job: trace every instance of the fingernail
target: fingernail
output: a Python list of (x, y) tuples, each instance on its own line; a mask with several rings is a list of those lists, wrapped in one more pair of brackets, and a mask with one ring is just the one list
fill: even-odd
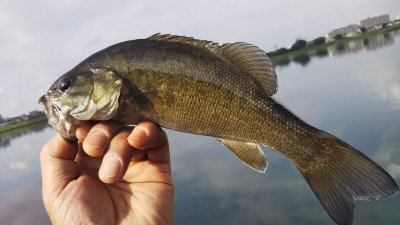
[(99, 172), (99, 176), (100, 178), (109, 179), (117, 177), (119, 175), (121, 167), (121, 164), (119, 159), (113, 155), (108, 155), (110, 156), (105, 157), (102, 165)]
[(147, 134), (145, 130), (139, 127), (136, 127), (133, 131), (129, 136), (128, 139), (135, 142), (142, 142), (145, 137), (147, 136)]
[(108, 138), (105, 134), (104, 132), (96, 130), (89, 134), (88, 138), (84, 141), (85, 143), (86, 144), (93, 147), (103, 147), (107, 144), (108, 140)]

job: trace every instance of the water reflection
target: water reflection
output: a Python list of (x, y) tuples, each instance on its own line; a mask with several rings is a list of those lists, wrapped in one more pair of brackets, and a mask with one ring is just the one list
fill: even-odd
[[(211, 141), (201, 149), (202, 153), (194, 152), (182, 152), (175, 156), (176, 178), (176, 200), (177, 204), (175, 220), (176, 224), (275, 224), (329, 224), (329, 218), (320, 213), (321, 207), (315, 198), (296, 168), (287, 160), (272, 152), (266, 152), (272, 163), (266, 174), (260, 174), (250, 170), (235, 158), (223, 146)], [(194, 168), (191, 170), (181, 170), (185, 168)], [(187, 160), (193, 158), (197, 160)]]
[(316, 50), (314, 56), (319, 57), (324, 57), (328, 56), (329, 53), (327, 48), (323, 49), (320, 49)]
[[(204, 224), (230, 224), (234, 225), (245, 224), (258, 224), (307, 225), (334, 224), (324, 210), (300, 174), (290, 161), (270, 151), (265, 152), (271, 163), (266, 174), (258, 174), (244, 166), (225, 149), (214, 141), (204, 141), (200, 152), (190, 149), (186, 152), (180, 151), (178, 155), (173, 153), (174, 173), (176, 188), (176, 198), (175, 223), (180, 225), (189, 224), (197, 225)], [(397, 197), (379, 201), (357, 203), (355, 219), (355, 225), (395, 224), (400, 218), (396, 211), (400, 205), (398, 195)], [(398, 183), (400, 179), (391, 169), (396, 164), (390, 163), (387, 168), (384, 162), (382, 165), (397, 178)], [(179, 149), (176, 145), (172, 149)], [(381, 215), (383, 210), (386, 216)], [(185, 139), (191, 139), (188, 135)], [(400, 137), (398, 133), (396, 138)]]
[(5, 133), (1, 133), (0, 140), (2, 145), (0, 151), (0, 224), (11, 224), (16, 225), (29, 224), (40, 225), (51, 224), (43, 206), (41, 195), (41, 182), (39, 162), (39, 153), (41, 148), (47, 139), (54, 134), (54, 130), (49, 128), (46, 122), (41, 122), (28, 127), (16, 129)]
[(382, 137), (382, 141), (374, 157), (375, 160), (379, 162), (384, 163), (387, 165), (389, 173), (390, 172), (395, 176), (393, 177), (400, 179), (400, 151), (398, 150), (400, 145), (400, 127), (399, 122), (395, 121), (392, 122), (396, 124), (399, 126), (393, 126), (393, 125), (389, 128), (389, 132)]
[(31, 183), (25, 181), (24, 186), (15, 188), (15, 190), (4, 194), (0, 196), (0, 224), (21, 225), (29, 224), (46, 225), (51, 225), (50, 221), (43, 207), (42, 199), (40, 194), (41, 192), (41, 186), (40, 181), (35, 181)]
[(5, 132), (0, 133), (0, 149), (3, 148), (8, 147), (13, 139), (16, 139), (21, 137), (27, 134), (41, 132), (49, 126), (47, 122), (48, 121), (41, 121), (43, 122), (36, 123), (32, 125), (15, 129)]
[(292, 58), (292, 61), (299, 64), (303, 66), (307, 65), (311, 60), (311, 58), (309, 54), (303, 54)]
[(380, 48), (394, 44), (394, 33), (385, 33), (385, 34), (373, 36), (365, 39), (356, 40), (348, 42), (347, 43), (328, 47), (329, 56), (334, 57), (340, 56), (344, 54), (355, 53), (359, 52), (376, 50)]
[(280, 67), (284, 67), (288, 66), (292, 62), (305, 66), (310, 63), (311, 59), (314, 57), (336, 57), (345, 55), (350, 53), (354, 53), (370, 51), (389, 46), (394, 44), (394, 37), (400, 33), (400, 31), (396, 30), (391, 32), (370, 37), (363, 39), (351, 41), (333, 46), (329, 46), (328, 48), (307, 52), (306, 53), (283, 59), (277, 62), (275, 62), (275, 66)]

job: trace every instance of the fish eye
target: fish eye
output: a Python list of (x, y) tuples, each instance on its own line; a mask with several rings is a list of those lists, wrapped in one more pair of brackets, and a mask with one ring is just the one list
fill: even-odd
[(63, 92), (67, 90), (71, 86), (72, 82), (70, 79), (66, 78), (64, 79), (60, 82), (59, 88), (61, 92)]

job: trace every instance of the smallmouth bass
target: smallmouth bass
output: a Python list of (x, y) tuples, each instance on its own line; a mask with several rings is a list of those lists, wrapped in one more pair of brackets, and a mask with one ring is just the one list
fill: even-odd
[(82, 120), (113, 120), (126, 124), (136, 124), (147, 119), (159, 124), (163, 127), (179, 131), (214, 137), (231, 151), (247, 165), (258, 172), (266, 172), (267, 162), (260, 146), (264, 146), (280, 153), (294, 162), (328, 213), (337, 224), (346, 225), (352, 223), (354, 204), (356, 200), (378, 199), (390, 196), (399, 191), (397, 184), (383, 169), (359, 151), (336, 137), (307, 124), (273, 99), (277, 89), (277, 78), (271, 62), (264, 51), (253, 45), (241, 42), (220, 45), (216, 43), (180, 36), (156, 34), (148, 38), (124, 42), (111, 46), (92, 55), (55, 81), (46, 95), (42, 96), (39, 101), (43, 105), (50, 124), (66, 139), (74, 140), (76, 128)]

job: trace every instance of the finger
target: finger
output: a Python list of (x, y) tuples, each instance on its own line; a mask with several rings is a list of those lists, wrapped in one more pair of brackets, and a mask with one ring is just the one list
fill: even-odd
[(142, 122), (137, 125), (129, 136), (128, 141), (131, 145), (133, 147), (137, 149), (142, 150), (157, 148), (166, 143), (166, 138), (163, 137), (163, 132), (161, 128), (156, 124), (152, 122), (148, 121), (144, 121), (146, 122)]
[(95, 124), (91, 123), (90, 123), (87, 121), (83, 122), (83, 121), (78, 125), (77, 129), (76, 134), (78, 141), (83, 142), (90, 130)]
[[(93, 126), (90, 130), (86, 136), (83, 141), (83, 150), (89, 155), (93, 157), (99, 157), (103, 156), (106, 150), (109, 143), (113, 137), (123, 126), (123, 125), (118, 123), (112, 122), (102, 122)], [(81, 130), (84, 132), (84, 130), (86, 127)]]
[(124, 175), (134, 154), (136, 150), (130, 146), (128, 142), (127, 143), (127, 138), (130, 132), (130, 129), (125, 129), (119, 132), (111, 141), (108, 150), (104, 156), (99, 172), (99, 177), (103, 182), (108, 183), (113, 183), (119, 181)]
[(75, 142), (70, 142), (65, 139), (58, 134), (57, 134), (47, 142), (43, 148), (41, 153), (45, 153), (52, 158), (60, 160), (74, 160), (76, 156), (78, 149), (78, 144)]
[(49, 195), (58, 195), (66, 187), (68, 183), (75, 179), (78, 175), (78, 172), (76, 163), (74, 160), (78, 151), (78, 147), (76, 143), (72, 143), (68, 142), (58, 135), (50, 139), (41, 150), (40, 158), (44, 199), (48, 199)]
[(83, 146), (83, 142), (90, 130), (95, 124), (88, 121), (81, 121), (78, 126), (76, 132), (76, 136), (78, 140), (78, 144), (79, 148), (78, 149), (78, 156), (88, 156), (83, 149), (82, 144)]
[(128, 139), (129, 144), (134, 148), (140, 150), (146, 150), (146, 154), (148, 159), (154, 162), (161, 163), (169, 163), (170, 159), (169, 150), (168, 140), (165, 132), (156, 124), (152, 122), (147, 121), (141, 123), (137, 125), (129, 136)]

